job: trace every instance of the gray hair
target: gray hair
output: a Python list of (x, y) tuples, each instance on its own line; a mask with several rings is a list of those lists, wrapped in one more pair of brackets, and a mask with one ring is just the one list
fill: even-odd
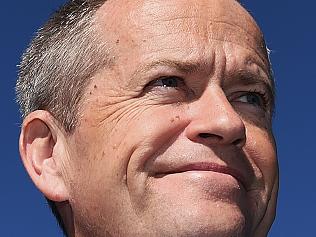
[[(108, 62), (107, 50), (104, 43), (102, 43), (99, 36), (94, 23), (94, 16), (96, 11), (107, 0), (71, 0), (59, 9), (37, 33), (37, 34), (22, 57), (21, 63), (19, 67), (19, 75), (16, 86), (17, 100), (20, 106), (20, 110), (23, 118), (33, 111), (41, 109), (49, 111), (60, 123), (64, 128), (66, 132), (71, 133), (74, 129), (78, 121), (78, 112), (79, 106), (83, 93), (91, 78), (97, 71), (105, 67)], [(68, 235), (62, 219), (54, 202), (48, 200), (50, 207), (66, 237)]]
[(63, 126), (67, 132), (73, 131), (77, 122), (79, 103), (90, 78), (99, 70), (105, 66), (108, 58), (106, 54), (105, 43), (101, 43), (94, 22), (94, 17), (96, 10), (107, 0), (71, 0), (58, 10), (39, 31), (22, 57), (21, 63), (19, 67), (19, 76), (16, 87), (17, 100), (20, 106), (20, 110), (23, 118), (33, 111), (41, 109), (49, 111)]

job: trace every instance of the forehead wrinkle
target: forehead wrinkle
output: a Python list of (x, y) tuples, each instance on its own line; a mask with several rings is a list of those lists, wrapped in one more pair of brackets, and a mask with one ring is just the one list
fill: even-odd
[[(238, 45), (244, 48), (252, 49), (261, 59), (266, 65), (269, 62), (264, 40), (262, 34), (258, 32), (259, 34), (255, 35), (250, 34), (247, 30), (237, 24), (233, 24), (226, 21), (213, 21), (217, 24), (212, 24), (212, 21), (208, 26), (208, 35), (209, 41), (212, 40), (227, 42)], [(222, 26), (226, 24), (227, 28)]]
[[(264, 40), (261, 32), (257, 25), (247, 11), (243, 10), (242, 15), (239, 11), (236, 17), (240, 16), (242, 19), (237, 21), (229, 15), (218, 13), (212, 13), (211, 10), (202, 11), (192, 11), (190, 8), (189, 11), (182, 10), (175, 15), (170, 13), (170, 9), (161, 12), (150, 9), (149, 8), (150, 14), (145, 14), (141, 11), (136, 14), (129, 31), (134, 32), (139, 32), (141, 36), (150, 39), (168, 34), (173, 34), (186, 33), (194, 35), (196, 32), (202, 39), (215, 40), (222, 40), (228, 42), (235, 43), (241, 46), (253, 49), (267, 65), (269, 62)], [(141, 39), (134, 38), (135, 44), (138, 40), (140, 45), (142, 43)], [(155, 5), (150, 1), (150, 6)], [(148, 24), (149, 21), (153, 23)], [(227, 25), (224, 28), (223, 25)], [(170, 5), (174, 7), (171, 3)]]
[[(269, 68), (269, 62), (266, 50), (264, 47), (264, 43), (263, 38), (260, 39), (262, 43), (254, 43), (254, 41), (258, 42), (259, 40), (255, 39), (251, 39), (244, 35), (240, 35), (236, 37), (233, 32), (229, 32), (229, 29), (225, 31), (225, 35), (221, 33), (217, 33), (216, 31), (212, 32), (205, 37), (208, 39), (208, 43), (212, 43), (212, 41), (215, 41), (231, 43), (242, 47), (246, 49), (253, 50), (264, 63), (259, 64), (264, 68)], [(149, 46), (151, 45), (156, 46), (156, 40), (152, 43), (150, 39), (162, 38), (160, 42), (164, 42), (166, 36), (170, 36), (174, 35), (178, 36), (182, 33), (186, 34), (182, 29), (174, 30), (167, 32), (159, 32), (152, 34), (146, 36), (146, 48), (153, 48)], [(190, 31), (186, 38), (184, 35), (183, 41), (184, 39), (188, 40), (188, 43), (196, 42), (197, 43), (196, 39), (190, 37), (189, 35), (194, 35), (194, 32)], [(157, 49), (151, 53), (156, 53), (160, 51), (164, 51), (166, 50), (173, 49), (176, 47), (166, 47), (162, 49)], [(132, 41), (137, 45), (143, 46), (144, 42), (138, 42)], [(201, 47), (204, 41), (202, 36), (200, 39), (202, 44), (199, 43), (200, 47)], [(224, 24), (232, 26), (231, 24), (224, 22), (220, 22), (220, 24)], [(186, 47), (186, 49), (195, 48), (191, 46), (192, 47)], [(208, 46), (205, 43), (204, 47)], [(196, 28), (195, 31), (199, 31)], [(246, 43), (250, 41), (252, 43)]]
[(235, 27), (255, 38), (256, 38), (255, 35), (256, 34), (251, 34), (251, 32), (245, 29), (245, 28), (238, 24), (234, 23), (230, 23), (229, 21), (219, 20), (213, 19), (215, 20), (209, 20), (210, 23), (214, 23), (225, 24)]
[[(234, 41), (232, 34), (238, 30), (244, 33), (244, 34), (238, 34), (238, 37), (245, 38), (245, 33), (253, 40), (256, 31), (261, 37), (261, 32), (258, 28), (253, 19), (247, 11), (241, 7), (242, 11), (236, 6), (233, 12), (236, 17), (232, 17), (232, 13), (227, 12), (224, 8), (229, 2), (221, 1), (225, 4), (218, 10), (207, 6), (206, 1), (202, 1), (202, 6), (199, 1), (192, 4), (191, 6), (184, 1), (171, 1), (165, 4), (171, 7), (164, 6), (162, 10), (154, 7), (157, 6), (162, 6), (162, 1), (137, 1), (142, 3), (140, 7), (135, 9), (131, 4), (126, 4), (125, 8), (130, 10), (127, 14), (124, 23), (127, 23), (131, 26), (127, 28), (127, 31), (135, 32), (135, 29), (142, 31), (141, 38), (139, 38), (139, 33), (136, 39), (134, 34), (129, 34), (129, 42), (133, 42), (132, 48), (136, 45), (142, 45), (143, 49), (147, 48), (152, 48), (154, 54), (160, 51), (166, 51), (171, 49), (175, 49), (175, 47), (154, 48), (150, 47), (152, 43), (148, 39), (157, 37), (162, 38), (170, 28), (165, 26), (167, 24), (161, 24), (161, 20), (167, 23), (174, 20), (189, 19), (193, 20), (195, 24), (191, 25), (191, 28), (185, 26), (189, 24), (181, 22), (176, 24), (190, 33), (196, 31), (203, 31), (204, 35), (208, 30), (208, 22), (212, 22), (220, 28), (224, 23), (229, 28), (233, 30), (233, 32), (229, 32), (225, 29), (222, 35), (215, 30), (210, 37), (209, 35), (211, 41), (223, 41), (238, 45), (255, 51), (259, 58), (264, 62), (265, 66), (264, 68), (270, 68), (267, 57), (265, 57), (263, 47), (256, 47), (261, 45), (257, 40), (255, 44), (244, 43), (247, 41), (239, 39)], [(178, 8), (177, 17), (171, 14), (173, 8)], [(163, 35), (157, 27), (152, 27), (153, 25), (163, 27), (165, 33)], [(176, 3), (181, 2), (182, 9), (179, 10), (179, 5), (174, 5), (171, 3)], [(147, 21), (151, 21), (151, 24), (143, 24)], [(141, 40), (145, 37), (147, 40), (145, 43)], [(203, 6), (208, 9), (204, 12)], [(173, 27), (173, 32), (170, 34), (176, 34)], [(173, 68), (177, 65), (168, 65)], [(180, 70), (180, 66), (178, 70), (183, 72), (186, 70)], [(120, 37), (124, 35), (121, 31)], [(238, 22), (236, 18), (241, 18)], [(158, 20), (160, 21), (152, 21), (154, 19)], [(141, 20), (145, 18), (145, 22)], [(246, 29), (254, 29), (251, 31)], [(139, 74), (135, 72), (133, 75)], [(176, 32), (183, 31), (182, 29)], [(149, 31), (154, 30), (154, 32)]]
[[(271, 74), (271, 70), (269, 62), (266, 66), (266, 64), (261, 62), (261, 61), (256, 60), (254, 56), (253, 58), (253, 55), (249, 55), (245, 58), (244, 63), (247, 65), (254, 65), (258, 67), (259, 68), (257, 68), (259, 72), (258, 73), (260, 76), (260, 73), (263, 73), (266, 77), (263, 78), (268, 78), (264, 80), (268, 80), (269, 83), (273, 84), (273, 76)], [(259, 56), (260, 58), (260, 55)]]
[[(250, 36), (256, 41), (260, 42), (260, 47), (263, 47), (263, 39), (261, 31), (256, 32), (258, 33), (257, 36), (254, 32), (252, 35), (251, 31), (250, 31), (243, 27), (238, 24), (234, 23), (230, 23), (229, 21), (213, 20), (208, 21), (211, 23), (222, 24), (230, 26), (233, 28), (236, 28), (240, 30)], [(211, 24), (209, 24), (208, 29), (208, 31), (212, 31), (209, 29)]]
[[(234, 15), (229, 11), (225, 8), (231, 3), (227, 4), (227, 2), (221, 1), (223, 6), (219, 7), (210, 6), (208, 1), (204, 1), (190, 2), (188, 5), (186, 1), (178, 1), (174, 0), (174, 1), (163, 2), (161, 5), (161, 1), (144, 1), (139, 8), (134, 10), (129, 17), (132, 24), (136, 27), (141, 26), (145, 23), (151, 21), (154, 25), (156, 21), (157, 22), (171, 21), (187, 19), (197, 19), (200, 26), (207, 27), (208, 21), (219, 22), (228, 22), (230, 21), (236, 25), (240, 28), (243, 28), (242, 25), (247, 25), (246, 29), (248, 27), (254, 28), (253, 32), (261, 32), (259, 28), (255, 22), (250, 14), (239, 4), (235, 4), (233, 11)], [(255, 36), (249, 32), (248, 32), (250, 35)], [(242, 29), (246, 31), (248, 30)]]
[[(259, 58), (264, 62), (269, 65), (268, 63), (268, 59), (265, 57), (261, 56), (260, 52), (255, 48), (250, 46), (246, 46), (244, 45), (231, 40), (218, 38), (215, 37), (211, 37), (210, 40), (214, 41), (230, 43), (236, 45), (237, 45), (246, 49), (252, 50), (256, 52), (256, 56), (257, 54)], [(259, 63), (261, 67), (265, 68), (267, 66), (261, 63)]]

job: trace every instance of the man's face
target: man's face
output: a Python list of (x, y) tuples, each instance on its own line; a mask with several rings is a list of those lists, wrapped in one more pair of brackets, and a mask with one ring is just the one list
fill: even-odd
[(74, 221), (79, 231), (89, 236), (145, 236), (264, 236), (273, 219), (277, 186), (277, 169), (276, 152), (271, 127), (271, 112), (273, 99), (272, 86), (269, 77), (269, 65), (259, 29), (249, 15), (236, 1), (222, 0), (212, 1), (157, 0), (153, 1), (108, 1), (97, 11), (97, 24), (105, 42), (110, 45), (110, 53), (113, 57), (111, 66), (96, 75), (87, 89), (82, 103), (79, 125), (68, 140), (69, 160), (64, 162), (65, 176), (69, 178), (70, 201), (73, 211)]

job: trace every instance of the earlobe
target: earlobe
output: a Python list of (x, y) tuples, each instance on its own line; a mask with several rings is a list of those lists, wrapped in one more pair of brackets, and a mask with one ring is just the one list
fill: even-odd
[(53, 117), (46, 111), (34, 111), (25, 118), (22, 126), (20, 138), (20, 152), (21, 158), (27, 171), (37, 188), (49, 199), (53, 201), (60, 202), (68, 200), (68, 194), (63, 175), (61, 171), (64, 157), (66, 154), (64, 147), (63, 140), (61, 137), (63, 133), (56, 124)]

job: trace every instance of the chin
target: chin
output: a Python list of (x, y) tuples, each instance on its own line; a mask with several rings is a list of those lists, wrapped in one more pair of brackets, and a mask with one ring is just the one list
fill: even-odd
[(165, 209), (157, 210), (153, 216), (146, 220), (155, 220), (154, 226), (159, 228), (156, 230), (157, 236), (178, 236), (189, 237), (193, 236), (206, 237), (251, 237), (249, 232), (251, 224), (245, 214), (238, 205), (220, 201), (212, 202), (204, 200), (193, 201), (190, 203), (184, 202), (182, 204), (180, 199), (177, 203), (165, 205)]
[(186, 220), (182, 225), (184, 227), (182, 236), (187, 236), (228, 237), (245, 237), (249, 235), (247, 228), (247, 222), (244, 214), (239, 207), (230, 204), (217, 202), (211, 205), (200, 210), (192, 210), (192, 214), (190, 215), (190, 219)]
[[(186, 236), (229, 237), (253, 237), (250, 232), (253, 221), (250, 214), (254, 211), (249, 205), (246, 192), (235, 179), (228, 176), (222, 176), (216, 175), (210, 179), (204, 177), (193, 178), (189, 175), (189, 180), (182, 177), (170, 176), (159, 180), (151, 186), (153, 189), (149, 199), (151, 203), (147, 207), (151, 214), (146, 220), (155, 220), (154, 226), (158, 226), (157, 233), (162, 233), (157, 236)], [(203, 178), (204, 183), (199, 181)]]

